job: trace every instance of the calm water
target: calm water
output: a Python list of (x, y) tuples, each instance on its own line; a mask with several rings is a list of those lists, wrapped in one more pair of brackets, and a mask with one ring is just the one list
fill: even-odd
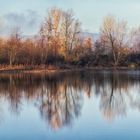
[(85, 140), (125, 140), (123, 139), (132, 140), (140, 140), (140, 71), (113, 71), (115, 72), (107, 71), (78, 71), (76, 72), (64, 72), (51, 74), (48, 76), (44, 74), (1, 74), (0, 77), (0, 140), (78, 140), (76, 139)]

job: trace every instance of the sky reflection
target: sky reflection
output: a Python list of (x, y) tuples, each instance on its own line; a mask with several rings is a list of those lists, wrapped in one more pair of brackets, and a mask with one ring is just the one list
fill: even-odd
[(70, 72), (55, 73), (50, 75), (40, 74), (16, 74), (11, 75), (5, 74), (0, 76), (0, 132), (1, 130), (0, 139), (33, 139), (37, 140), (42, 139), (79, 139), (77, 138), (84, 139), (98, 139), (105, 138), (109, 139), (120, 138), (139, 139), (140, 137), (139, 133), (140, 113), (140, 76), (139, 71), (134, 73), (130, 71), (125, 72), (114, 72), (106, 71), (102, 72), (92, 71), (88, 72), (84, 71)]

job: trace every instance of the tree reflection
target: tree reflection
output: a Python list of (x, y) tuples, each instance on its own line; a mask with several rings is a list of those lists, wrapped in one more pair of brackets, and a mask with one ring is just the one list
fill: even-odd
[[(114, 72), (103, 75), (102, 75), (104, 78), (100, 81), (102, 83), (98, 83), (95, 87), (98, 87), (98, 92), (100, 96), (100, 109), (106, 119), (111, 120), (112, 120), (116, 117), (121, 116), (126, 116), (128, 107), (132, 107), (132, 103), (134, 105), (133, 99), (136, 94), (132, 94), (139, 86), (135, 89), (134, 88), (136, 85), (140, 83), (140, 79), (139, 75), (134, 75), (128, 74), (124, 72)], [(136, 95), (140, 98), (140, 94), (138, 94)], [(138, 104), (137, 103), (136, 107), (139, 108)], [(131, 91), (130, 93), (130, 89), (132, 89)], [(105, 77), (103, 76), (107, 76)], [(138, 91), (136, 92), (138, 93)]]
[[(92, 71), (75, 71), (55, 73), (45, 74), (0, 74), (0, 99), (4, 99), (9, 104), (9, 108), (14, 114), (19, 115), (22, 111), (25, 102), (34, 103), (35, 107), (38, 109), (40, 114), (42, 118), (52, 129), (56, 130), (63, 127), (67, 126), (71, 126), (76, 118), (78, 118), (81, 114), (82, 108), (84, 101), (84, 97), (87, 96), (90, 100), (93, 96), (99, 99), (100, 109), (103, 114), (103, 116), (109, 120), (112, 120), (119, 116), (126, 116), (128, 108), (134, 108), (140, 110), (140, 74), (135, 75), (130, 71), (125, 72), (121, 71), (122, 72), (112, 71), (114, 72), (106, 71)], [(133, 93), (135, 88), (136, 93)]]
[(125, 98), (123, 96), (122, 91), (120, 85), (121, 84), (118, 79), (119, 78), (118, 75), (115, 75), (111, 74), (110, 77), (110, 81), (109, 88), (105, 89), (103, 89), (104, 92), (101, 97), (101, 103), (100, 107), (103, 112), (104, 116), (108, 119), (109, 119), (109, 120), (114, 118), (115, 116), (120, 115), (125, 115), (126, 111), (126, 105)]
[(72, 121), (74, 117), (78, 117), (79, 116), (82, 104), (82, 97), (80, 93), (72, 89), (72, 87), (67, 87), (69, 86), (65, 83), (64, 82), (64, 86), (56, 86), (55, 84), (55, 88), (47, 88), (49, 89), (46, 94), (42, 96), (39, 105), (40, 110), (41, 114), (41, 115), (45, 120), (49, 122), (49, 124), (53, 127), (51, 128), (57, 129), (63, 126), (71, 124), (71, 120)]

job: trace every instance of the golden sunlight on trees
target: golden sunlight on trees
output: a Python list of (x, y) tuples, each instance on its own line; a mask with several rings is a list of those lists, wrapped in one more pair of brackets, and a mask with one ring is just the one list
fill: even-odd
[[(29, 37), (22, 35), (19, 28), (14, 28), (9, 36), (5, 37), (0, 36), (0, 65), (3, 66), (7, 65), (8, 66), (21, 65), (29, 67), (39, 66), (41, 65), (46, 67), (50, 65), (55, 66), (59, 68), (69, 68), (74, 66), (79, 67), (88, 67), (103, 66), (107, 67), (118, 66), (128, 66), (135, 63), (135, 66), (140, 66), (140, 28), (136, 28), (129, 30), (125, 21), (119, 20), (112, 16), (107, 16), (105, 17), (101, 26), (100, 33), (97, 38), (98, 39), (93, 40), (94, 36), (93, 34), (87, 34), (82, 31), (82, 27), (80, 22), (75, 16), (73, 11), (69, 10), (65, 11), (56, 7), (52, 8), (48, 9), (47, 13), (40, 27), (39, 32), (35, 36)], [(0, 26), (0, 30), (3, 28)]]
[(68, 11), (64, 11), (60, 9), (56, 8), (53, 8), (49, 10), (45, 19), (42, 26), (41, 25), (40, 33), (42, 42), (42, 46), (46, 47), (47, 49), (47, 54), (45, 55), (50, 55), (55, 57), (55, 59), (58, 55), (60, 58), (60, 55), (64, 57), (67, 61), (72, 53), (73, 48), (77, 46), (79, 39), (80, 36), (79, 35), (81, 30), (80, 29), (80, 24), (78, 20), (74, 17), (73, 11), (69, 10)]
[(61, 10), (56, 8), (53, 8), (49, 10), (47, 14), (48, 14), (44, 21), (42, 26), (41, 27), (40, 31), (41, 41), (42, 39), (41, 43), (41, 47), (44, 48), (46, 48), (46, 54), (42, 54), (42, 58), (45, 55), (49, 55), (49, 52), (51, 56), (52, 55), (56, 57), (58, 54), (58, 49), (60, 49), (60, 45), (61, 45), (59, 41), (61, 41), (60, 36), (60, 24), (62, 23), (60, 23), (62, 19), (60, 18), (62, 18), (62, 14)]

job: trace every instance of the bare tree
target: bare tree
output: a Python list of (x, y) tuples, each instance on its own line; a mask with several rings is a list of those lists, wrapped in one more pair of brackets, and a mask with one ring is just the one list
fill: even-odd
[(133, 47), (134, 52), (139, 53), (140, 53), (140, 27), (132, 29), (131, 33), (131, 37), (130, 42), (132, 49)]
[[(58, 47), (59, 46), (57, 42), (56, 41), (60, 40), (60, 28), (62, 20), (62, 10), (58, 8), (54, 7), (54, 8), (48, 10), (47, 16), (46, 16), (44, 21), (42, 25), (40, 30), (41, 40), (42, 40), (41, 42), (42, 46), (41, 44), (42, 47), (47, 47), (48, 50), (50, 50), (56, 55)], [(57, 47), (56, 45), (57, 43)]]
[[(47, 16), (44, 21), (43, 25), (41, 27), (40, 32), (43, 42), (42, 44), (44, 45), (44, 42), (46, 42), (45, 44), (50, 51), (56, 56), (57, 53), (61, 54), (65, 53), (65, 56), (68, 56), (71, 52), (74, 47), (77, 44), (78, 40), (78, 35), (80, 32), (80, 22), (76, 19), (75, 18), (73, 13), (72, 10), (64, 11), (56, 7), (49, 10), (48, 11)], [(62, 51), (64, 52), (61, 52)]]
[(7, 43), (8, 47), (8, 52), (9, 62), (10, 66), (12, 66), (14, 61), (15, 61), (16, 55), (18, 51), (17, 50), (21, 45), (21, 36), (20, 29), (16, 27), (17, 28), (13, 28), (13, 30), (10, 36), (10, 38), (9, 38)]
[(77, 46), (79, 39), (79, 35), (81, 31), (81, 24), (78, 19), (77, 20), (74, 16), (74, 14), (72, 10), (67, 10), (69, 11), (63, 11), (63, 16), (62, 31), (63, 37), (64, 39), (63, 44), (66, 50), (67, 54), (66, 53), (67, 57), (71, 54), (72, 50), (75, 46)]
[(113, 54), (114, 64), (116, 66), (117, 66), (120, 60), (121, 54), (120, 49), (125, 46), (127, 38), (126, 40), (126, 36), (127, 30), (126, 22), (124, 21), (118, 21), (112, 16), (108, 16), (104, 18), (103, 24), (101, 28), (101, 34), (100, 38), (102, 38), (102, 40), (104, 43), (104, 47), (110, 48)]

